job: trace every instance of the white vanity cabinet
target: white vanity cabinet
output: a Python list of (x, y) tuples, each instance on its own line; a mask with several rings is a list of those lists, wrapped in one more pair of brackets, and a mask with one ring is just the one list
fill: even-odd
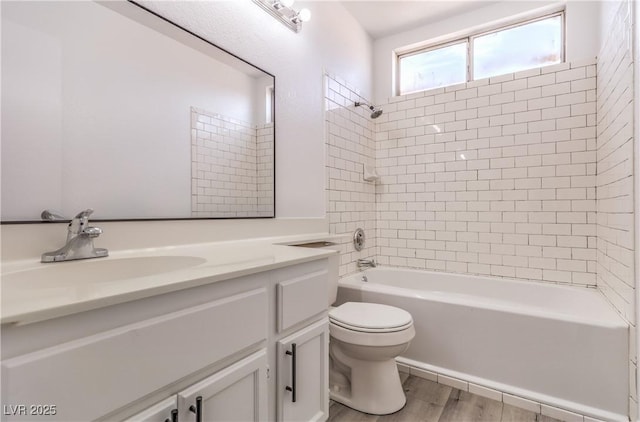
[(247, 422), (268, 421), (267, 364), (267, 350), (263, 349), (199, 382), (171, 397), (160, 402), (128, 419), (127, 422), (169, 422), (186, 421), (191, 422), (230, 421)]
[[(29, 419), (19, 412), (3, 412), (2, 420), (51, 420), (70, 421), (99, 420), (172, 421), (172, 410), (176, 409), (179, 422), (215, 421), (324, 420), (328, 417), (328, 381), (327, 258), (322, 258), (290, 266), (212, 283), (20, 326), (2, 325), (2, 403), (5, 410), (21, 405), (54, 405), (56, 413)], [(297, 404), (288, 404), (289, 397), (280, 391), (280, 384), (290, 379), (291, 359), (279, 353), (290, 349), (294, 342), (297, 347)]]

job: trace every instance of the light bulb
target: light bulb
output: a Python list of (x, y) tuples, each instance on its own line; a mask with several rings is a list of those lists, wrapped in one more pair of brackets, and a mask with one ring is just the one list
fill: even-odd
[(293, 5), (294, 1), (295, 0), (280, 0), (280, 3), (285, 7), (291, 7)]
[(299, 21), (305, 22), (309, 21), (311, 18), (311, 13), (309, 9), (305, 8), (303, 8), (298, 12), (297, 17), (301, 20)]

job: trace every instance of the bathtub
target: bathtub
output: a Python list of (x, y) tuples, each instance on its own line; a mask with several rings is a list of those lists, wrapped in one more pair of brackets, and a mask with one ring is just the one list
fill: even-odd
[(386, 268), (375, 268), (343, 278), (339, 281), (338, 304), (350, 301), (382, 303), (403, 308), (413, 315), (416, 335), (409, 348), (397, 361), (402, 364), (486, 387), (506, 393), (600, 419), (627, 421), (628, 395), (628, 326), (595, 289), (435, 272)]

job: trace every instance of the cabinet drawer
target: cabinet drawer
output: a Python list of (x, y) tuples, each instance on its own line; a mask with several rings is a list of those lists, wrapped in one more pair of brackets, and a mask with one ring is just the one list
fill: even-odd
[(323, 269), (278, 282), (277, 286), (278, 308), (278, 331), (283, 331), (295, 325), (328, 309), (328, 273), (327, 268)]
[(267, 292), (264, 287), (179, 311), (10, 359), (2, 362), (2, 380), (3, 402), (9, 404), (31, 403), (57, 405), (57, 415), (43, 420), (85, 420), (94, 419), (134, 401), (152, 392), (252, 345), (266, 339)]

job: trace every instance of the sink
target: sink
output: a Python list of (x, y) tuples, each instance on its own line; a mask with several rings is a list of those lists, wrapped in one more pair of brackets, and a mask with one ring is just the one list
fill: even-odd
[(197, 266), (206, 262), (205, 258), (189, 256), (152, 256), (148, 257), (123, 258), (115, 259), (101, 259), (42, 264), (36, 268), (9, 273), (2, 275), (2, 288), (18, 288), (22, 289), (51, 287), (56, 288), (105, 283), (159, 274)]

